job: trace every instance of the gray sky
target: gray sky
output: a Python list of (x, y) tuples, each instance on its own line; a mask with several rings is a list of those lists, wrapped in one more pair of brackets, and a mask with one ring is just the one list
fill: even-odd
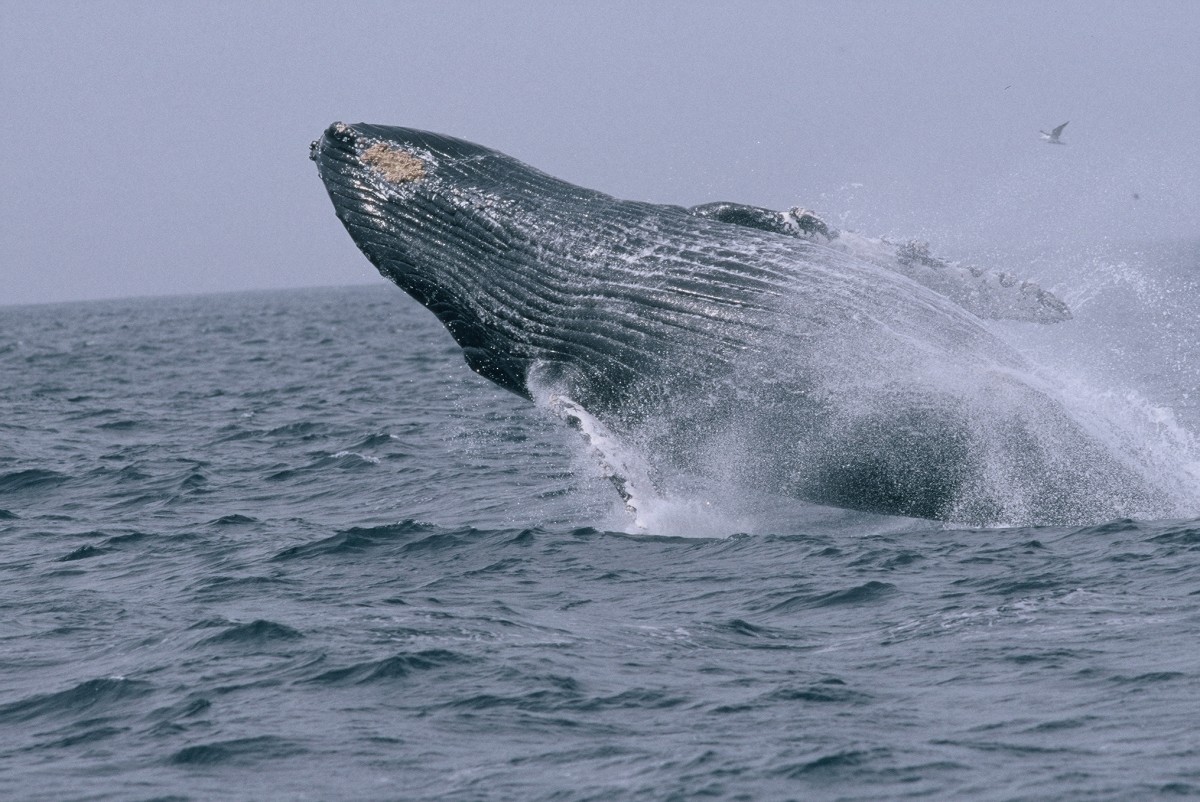
[[(562, 178), (628, 198), (685, 204), (733, 199), (780, 208), (800, 203), (862, 233), (926, 237), (954, 256), (1016, 240), (1053, 251), (1101, 240), (1152, 240), (1200, 235), (1200, 2), (716, 2), (224, 2), (0, 2), (0, 291), (0, 304), (361, 282), (377, 278), (337, 221), (307, 154), (307, 145), (333, 120), (404, 125), (453, 134), (499, 149)], [(1067, 120), (1065, 149), (1042, 144), (1036, 132)]]

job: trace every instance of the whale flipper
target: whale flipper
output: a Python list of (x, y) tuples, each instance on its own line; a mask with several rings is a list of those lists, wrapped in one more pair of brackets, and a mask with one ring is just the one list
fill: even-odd
[(873, 238), (834, 229), (811, 211), (798, 207), (777, 211), (750, 205), (727, 202), (714, 202), (691, 207), (687, 211), (694, 216), (803, 239), (841, 251), (898, 273), (950, 299), (979, 318), (1045, 323), (1061, 322), (1072, 317), (1069, 307), (1058, 297), (1033, 282), (1022, 280), (1007, 273), (995, 273), (973, 266), (954, 263), (932, 255), (928, 243), (914, 241), (898, 244), (882, 238)]
[(915, 241), (898, 244), (885, 239), (868, 238), (849, 232), (841, 232), (841, 236), (831, 246), (901, 274), (953, 301), (979, 318), (1044, 323), (1055, 323), (1072, 319), (1068, 305), (1051, 292), (1030, 281), (1025, 281), (1005, 272), (994, 273), (975, 266), (947, 261), (931, 254), (928, 243)]

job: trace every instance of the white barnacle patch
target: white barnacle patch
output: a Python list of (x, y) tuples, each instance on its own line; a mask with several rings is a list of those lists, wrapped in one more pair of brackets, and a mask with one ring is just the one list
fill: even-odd
[(409, 151), (398, 146), (382, 142), (375, 142), (362, 153), (361, 159), (363, 163), (374, 168), (386, 179), (394, 183), (406, 183), (416, 181), (425, 177), (426, 171), (423, 160)]

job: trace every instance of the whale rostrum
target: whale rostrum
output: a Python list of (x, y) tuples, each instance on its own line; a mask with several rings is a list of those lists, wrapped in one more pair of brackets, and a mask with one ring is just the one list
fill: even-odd
[(855, 510), (972, 523), (1070, 523), (1151, 514), (1165, 504), (1126, 456), (1107, 446), (1090, 421), (1079, 421), (1020, 356), (987, 328), (982, 317), (1055, 322), (1071, 317), (1062, 301), (1034, 284), (937, 259), (922, 243), (895, 243), (837, 231), (803, 208), (779, 212), (729, 202), (685, 207), (622, 200), (554, 178), (499, 152), (449, 136), (400, 127), (335, 123), (310, 150), (336, 211), (354, 241), (379, 271), (435, 314), (462, 348), (468, 366), (501, 386), (532, 400), (565, 399), (643, 455), (660, 483), (696, 475), (747, 482), (759, 490)]

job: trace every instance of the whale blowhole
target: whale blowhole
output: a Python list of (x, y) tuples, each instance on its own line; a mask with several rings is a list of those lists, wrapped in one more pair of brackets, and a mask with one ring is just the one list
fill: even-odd
[(388, 180), (395, 183), (407, 183), (419, 180), (425, 176), (425, 167), (422, 160), (405, 149), (382, 142), (376, 142), (366, 149), (361, 156), (362, 162), (375, 168)]

